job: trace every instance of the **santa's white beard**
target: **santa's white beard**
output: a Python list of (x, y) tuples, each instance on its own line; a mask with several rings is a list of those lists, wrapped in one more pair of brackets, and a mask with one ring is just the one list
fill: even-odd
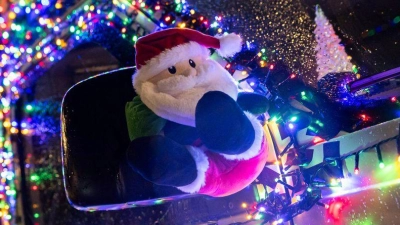
[(236, 100), (238, 92), (237, 86), (234, 80), (226, 70), (216, 62), (212, 60), (208, 60), (196, 68), (198, 75), (192, 76), (175, 75), (169, 78), (160, 81), (156, 84), (149, 82), (143, 82), (141, 90), (141, 98), (144, 104), (152, 110), (156, 114), (161, 117), (174, 122), (195, 127), (195, 110), (198, 102), (205, 93), (211, 91), (220, 91), (227, 94)]

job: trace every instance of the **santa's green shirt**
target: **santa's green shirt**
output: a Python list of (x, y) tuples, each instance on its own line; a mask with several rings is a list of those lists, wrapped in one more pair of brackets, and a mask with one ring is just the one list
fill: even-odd
[(135, 96), (132, 101), (127, 103), (125, 107), (125, 112), (130, 140), (133, 140), (140, 137), (156, 135), (160, 133), (167, 121), (164, 119), (158, 116), (149, 109), (141, 100), (139, 96)]

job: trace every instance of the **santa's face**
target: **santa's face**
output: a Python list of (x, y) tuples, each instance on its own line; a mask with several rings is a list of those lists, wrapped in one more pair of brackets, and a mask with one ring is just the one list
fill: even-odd
[(182, 124), (191, 126), (195, 126), (195, 110), (197, 103), (204, 94), (209, 91), (221, 91), (228, 94), (236, 100), (238, 91), (236, 83), (229, 73), (219, 64), (205, 56), (198, 56), (177, 63), (162, 71), (158, 74), (147, 81), (143, 83), (141, 97), (143, 102), (153, 111), (158, 115), (166, 119)]

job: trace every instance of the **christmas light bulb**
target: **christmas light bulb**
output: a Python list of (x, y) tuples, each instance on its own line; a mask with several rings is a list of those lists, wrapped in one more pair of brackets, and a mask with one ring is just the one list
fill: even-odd
[(338, 184), (337, 180), (333, 178), (332, 178), (330, 183), (332, 187), (333, 186), (337, 186)]
[(262, 218), (262, 214), (258, 213), (257, 213), (254, 218), (257, 220), (260, 220)]
[(313, 141), (314, 144), (324, 141), (325, 140), (319, 137), (315, 137)]
[(359, 154), (361, 153), (357, 153), (355, 156), (355, 167), (354, 172), (357, 176), (359, 173)]
[(33, 110), (33, 106), (29, 104), (27, 105), (26, 105), (25, 109), (28, 111), (32, 111)]

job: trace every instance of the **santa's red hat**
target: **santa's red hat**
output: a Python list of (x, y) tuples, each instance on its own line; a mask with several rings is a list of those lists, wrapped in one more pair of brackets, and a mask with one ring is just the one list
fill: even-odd
[(212, 48), (216, 49), (217, 53), (223, 57), (233, 56), (233, 55), (241, 50), (241, 45), (242, 39), (237, 34), (229, 34), (215, 37), (203, 34), (195, 30), (178, 28), (171, 28), (148, 35), (138, 39), (135, 46), (136, 50), (136, 64), (137, 70), (133, 77), (133, 84), (137, 93), (141, 94), (141, 87), (142, 83), (155, 76), (163, 70), (168, 68), (183, 60), (187, 60), (196, 56), (202, 55), (209, 56), (209, 52), (208, 48)]

